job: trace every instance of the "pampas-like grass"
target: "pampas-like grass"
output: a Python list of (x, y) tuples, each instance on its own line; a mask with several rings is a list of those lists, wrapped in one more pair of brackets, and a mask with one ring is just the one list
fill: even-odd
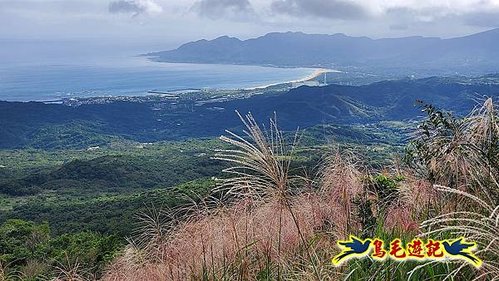
[(499, 136), (498, 113), (494, 106), (493, 100), (489, 98), (479, 107), (474, 110), (465, 118), (459, 119), (446, 115), (430, 106), (425, 107), (430, 117), (419, 128), (416, 132), (411, 146), (413, 154), (411, 164), (419, 171), (424, 171), (427, 176), (433, 183), (452, 187), (474, 193), (479, 193), (488, 197), (493, 190), (479, 190), (476, 182), (485, 183), (497, 177), (499, 166), (499, 146), (498, 142)]
[(224, 180), (214, 192), (218, 197), (205, 200), (196, 206), (202, 209), (179, 221), (165, 232), (159, 213), (142, 216), (145, 226), (140, 230), (147, 233), (138, 236), (139, 245), (131, 243), (125, 252), (112, 266), (105, 275), (104, 280), (186, 280), (190, 279), (221, 280), (255, 280), (264, 273), (268, 278), (282, 280), (286, 275), (298, 274), (289, 268), (289, 262), (294, 260), (306, 263), (314, 279), (321, 277), (320, 262), (315, 249), (332, 249), (336, 239), (342, 238), (347, 234), (345, 230), (350, 223), (344, 207), (345, 198), (340, 198), (340, 193), (358, 191), (347, 191), (349, 186), (360, 188), (358, 172), (338, 157), (330, 169), (350, 168), (351, 176), (347, 178), (338, 170), (327, 177), (330, 182), (341, 182), (342, 186), (328, 185), (317, 191), (304, 189), (293, 185), (300, 178), (290, 176), (289, 169), (297, 143), (297, 134), (289, 144), (278, 129), (276, 119), (270, 121), (270, 133), (262, 130), (251, 115), (239, 116), (246, 127), (245, 138), (230, 132), (222, 140), (233, 145), (233, 149), (218, 151), (214, 158), (230, 162), (235, 166), (226, 170), (232, 177)]
[(355, 214), (353, 203), (354, 198), (361, 195), (364, 191), (363, 184), (361, 180), (362, 174), (356, 167), (358, 166), (358, 162), (353, 154), (344, 155), (337, 149), (335, 149), (327, 158), (320, 175), (321, 177), (321, 181), (320, 194), (325, 197), (335, 201), (342, 206), (344, 209), (342, 213), (345, 214), (346, 223), (341, 230), (345, 238), (350, 234)]
[[(335, 152), (328, 157), (318, 179), (304, 179), (294, 175), (289, 171), (297, 149), (298, 133), (289, 139), (279, 130), (275, 119), (271, 119), (269, 131), (262, 129), (251, 115), (239, 115), (245, 127), (243, 137), (229, 131), (221, 139), (233, 148), (217, 151), (214, 159), (230, 162), (233, 166), (225, 170), (231, 176), (221, 181), (211, 196), (194, 201), (191, 206), (166, 212), (154, 212), (142, 216), (140, 233), (108, 270), (103, 279), (111, 280), (335, 280), (354, 277), (364, 280), (373, 280), (396, 274), (400, 277), (449, 278), (474, 275), (478, 280), (498, 278), (499, 257), (498, 232), (499, 218), (497, 172), (497, 113), (490, 99), (464, 120), (440, 120), (437, 114), (434, 128), (430, 128), (420, 149), (414, 170), (397, 169), (397, 176), (404, 176), (389, 200), (378, 194), (371, 177), (364, 171), (360, 171), (354, 157)], [(395, 233), (413, 237), (424, 231), (423, 235), (431, 235), (436, 233), (462, 235), (479, 244), (478, 256), (484, 260), (481, 270), (460, 275), (464, 265), (456, 268), (443, 265), (436, 271), (427, 263), (413, 269), (403, 263), (380, 264), (368, 261), (354, 261), (350, 267), (334, 268), (329, 259), (337, 252), (336, 241), (352, 234), (370, 234), (361, 228), (374, 217), (376, 233), (389, 237)], [(380, 209), (366, 213), (366, 218), (359, 218), (360, 205), (356, 201), (359, 197), (363, 208), (369, 208), (370, 203), (382, 205)], [(416, 169), (430, 170), (433, 178), (418, 178), (413, 174), (425, 174)], [(422, 229), (416, 224), (423, 220)]]
[(8, 280), (7, 279), (7, 275), (5, 271), (4, 267), (1, 261), (0, 262), (0, 281)]
[[(330, 249), (334, 247), (334, 239), (339, 239), (342, 234), (334, 234), (335, 225), (340, 226), (347, 224), (342, 213), (342, 207), (331, 203), (317, 194), (304, 193), (289, 201), (295, 217), (288, 212), (282, 212), (281, 216), (277, 213), (282, 207), (279, 201), (267, 202), (251, 207), (251, 212), (247, 210), (248, 205), (243, 202), (234, 205), (213, 215), (198, 217), (182, 223), (162, 246), (159, 255), (163, 259), (143, 259), (137, 262), (136, 257), (137, 253), (130, 247), (109, 270), (104, 279), (109, 280), (177, 280), (202, 279), (203, 272), (211, 276), (208, 280), (255, 280), (259, 272), (264, 271), (268, 265), (272, 272), (272, 279), (277, 278), (277, 267), (281, 268), (281, 277), (286, 274), (287, 263), (298, 257), (305, 260), (310, 258), (303, 249), (302, 236), (308, 241), (318, 238), (318, 232), (326, 234), (319, 240), (320, 248)], [(326, 222), (331, 222), (331, 228), (324, 229)], [(299, 226), (301, 234), (297, 232)]]
[(276, 119), (270, 119), (270, 131), (266, 132), (262, 130), (250, 113), (243, 117), (243, 116), (236, 112), (245, 126), (244, 136), (240, 136), (230, 131), (226, 131), (229, 136), (223, 136), (219, 139), (235, 147), (233, 149), (219, 150), (213, 159), (225, 161), (234, 165), (224, 171), (233, 176), (223, 181), (222, 189), (226, 189), (226, 193), (237, 198), (248, 197), (258, 200), (276, 198), (281, 201), (286, 201), (291, 192), (291, 181), (294, 179), (290, 177), (289, 170), (290, 165), (293, 158), (298, 139), (298, 134), (296, 134), (292, 142), (288, 144), (284, 138), (283, 133), (279, 130)]
[[(477, 256), (483, 260), (483, 264), (474, 280), (499, 280), (499, 205), (491, 205), (475, 195), (444, 186), (436, 185), (435, 188), (441, 192), (451, 193), (466, 198), (481, 207), (474, 210), (452, 212), (435, 217), (423, 222), (422, 227), (429, 230), (422, 235), (427, 235), (447, 233), (451, 233), (456, 237), (465, 237), (470, 241), (476, 242), (478, 249), (476, 252)], [(452, 273), (449, 278), (458, 274), (466, 265), (464, 263)], [(494, 187), (499, 189), (499, 186)]]
[[(422, 223), (422, 227), (426, 232), (421, 235), (452, 235), (456, 237), (462, 236), (477, 243), (478, 248), (477, 255), (483, 259), (483, 264), (476, 276), (475, 280), (499, 280), (499, 185), (497, 180), (499, 169), (499, 137), (498, 112), (494, 106), (493, 100), (489, 98), (479, 107), (472, 111), (469, 116), (458, 122), (459, 126), (454, 126), (455, 132), (446, 140), (442, 140), (443, 136), (437, 132), (428, 143), (425, 149), (434, 148), (424, 152), (434, 153), (429, 163), (433, 163), (429, 167), (437, 177), (434, 187), (437, 192), (445, 196), (440, 197), (442, 204), (452, 206), (442, 210), (441, 214), (427, 219)], [(466, 267), (466, 262), (462, 264), (446, 276), (446, 280), (453, 278)], [(422, 265), (413, 270), (411, 274), (415, 272)]]
[[(235, 165), (223, 171), (233, 175), (233, 177), (225, 180), (222, 187), (226, 189), (226, 193), (239, 198), (250, 198), (258, 201), (273, 200), (278, 202), (279, 225), (278, 234), (278, 249), (280, 253), (282, 242), (281, 238), (283, 213), (284, 209), (291, 215), (302, 243), (306, 247), (307, 242), (302, 232), (297, 218), (290, 203), (290, 196), (292, 192), (292, 182), (295, 178), (290, 176), (290, 167), (298, 140), (298, 131), (291, 143), (287, 143), (278, 127), (276, 118), (270, 120), (270, 132), (264, 132), (250, 113), (243, 117), (236, 111), (246, 128), (244, 132), (248, 140), (228, 130), (229, 136), (222, 136), (221, 140), (235, 147), (235, 149), (227, 150), (219, 150), (214, 159), (225, 161)], [(277, 278), (280, 279), (280, 266), (277, 270)]]
[(91, 280), (90, 278), (86, 278), (84, 270), (81, 266), (77, 259), (73, 262), (66, 254), (64, 262), (57, 262), (57, 265), (54, 266), (55, 272), (57, 273), (57, 277), (53, 280), (58, 281), (82, 281)]

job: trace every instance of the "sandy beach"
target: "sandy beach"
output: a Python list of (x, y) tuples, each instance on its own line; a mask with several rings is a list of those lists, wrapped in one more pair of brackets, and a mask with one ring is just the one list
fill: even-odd
[(259, 86), (247, 88), (244, 88), (244, 90), (253, 90), (264, 89), (270, 87), (284, 84), (297, 83), (301, 83), (309, 81), (317, 78), (325, 73), (335, 73), (342, 72), (337, 70), (332, 69), (318, 68), (320, 69), (315, 69), (313, 73), (305, 77), (299, 79), (283, 82), (270, 84)]

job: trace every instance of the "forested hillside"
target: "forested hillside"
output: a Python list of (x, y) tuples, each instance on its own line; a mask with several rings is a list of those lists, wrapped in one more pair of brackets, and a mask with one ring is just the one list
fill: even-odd
[(420, 100), (439, 106), (446, 106), (458, 115), (466, 114), (473, 106), (475, 100), (499, 96), (499, 76), (492, 75), (478, 78), (467, 78), (461, 77), (394, 80), (359, 86), (329, 85), (324, 87), (299, 87), (288, 92), (258, 95), (242, 99), (235, 99), (194, 101), (190, 100), (170, 101), (146, 99), (142, 102), (132, 102), (120, 101), (101, 104), (85, 104), (73, 107), (57, 104), (0, 102), (0, 148), (20, 148), (27, 147), (53, 149), (62, 148), (84, 148), (109, 144), (115, 140), (128, 140), (142, 142), (153, 142), (163, 140), (180, 140), (190, 138), (219, 136), (226, 129), (241, 127), (233, 110), (244, 112), (252, 111), (256, 118), (265, 120), (273, 116), (274, 111), (279, 113), (280, 124), (284, 130), (293, 130), (299, 127), (304, 128), (322, 124), (349, 125), (372, 123), (382, 121), (405, 121), (421, 117), (416, 101)]

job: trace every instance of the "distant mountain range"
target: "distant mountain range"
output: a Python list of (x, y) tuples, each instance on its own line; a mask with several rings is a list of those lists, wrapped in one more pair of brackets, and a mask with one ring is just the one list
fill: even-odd
[(327, 35), (296, 33), (291, 32), (283, 33), (270, 33), (264, 36), (253, 39), (243, 40), (226, 36), (211, 40), (201, 40), (185, 44), (174, 50), (145, 54), (155, 61), (167, 62), (260, 65), (269, 65), (283, 67), (295, 67), (299, 66), (343, 68), (349, 67), (384, 70), (393, 70), (404, 69), (413, 71), (436, 72), (458, 72), (467, 74), (474, 73), (489, 73), (499, 71), (499, 28), (463, 37), (448, 39), (429, 37), (416, 37), (373, 39), (366, 37), (352, 37), (342, 34)]

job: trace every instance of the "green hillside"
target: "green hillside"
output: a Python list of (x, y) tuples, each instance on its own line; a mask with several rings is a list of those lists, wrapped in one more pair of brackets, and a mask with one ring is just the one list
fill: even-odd
[(84, 101), (80, 106), (69, 106), (56, 104), (0, 102), (0, 148), (39, 148), (46, 149), (79, 148), (107, 145), (115, 141), (127, 140), (141, 142), (153, 142), (165, 140), (180, 140), (192, 138), (220, 136), (227, 128), (237, 129), (240, 125), (234, 111), (246, 112), (251, 111), (258, 119), (265, 120), (278, 113), (281, 126), (286, 130), (311, 127), (319, 124), (351, 125), (371, 123), (383, 121), (405, 121), (419, 118), (421, 114), (415, 101), (419, 100), (439, 106), (445, 106), (459, 116), (468, 112), (478, 100), (499, 95), (499, 77), (493, 75), (477, 78), (452, 77), (448, 78), (437, 77), (415, 80), (410, 79), (380, 82), (361, 86), (330, 85), (325, 87), (301, 87), (284, 93), (280, 92), (252, 96), (248, 98), (195, 100), (188, 97), (175, 101), (164, 100), (160, 97), (148, 97), (131, 102), (111, 100), (100, 104), (98, 98)]

